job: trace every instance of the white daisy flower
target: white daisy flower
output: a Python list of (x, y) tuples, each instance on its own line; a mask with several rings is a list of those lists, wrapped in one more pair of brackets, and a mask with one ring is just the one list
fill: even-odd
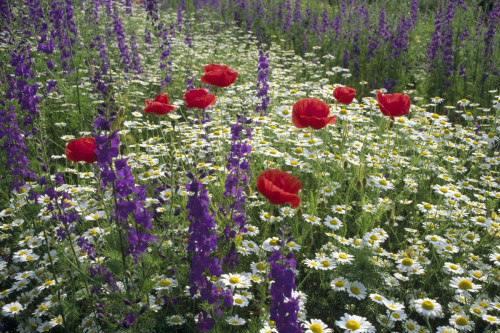
[(344, 330), (345, 333), (349, 333), (353, 332), (357, 333), (366, 332), (375, 332), (375, 329), (373, 325), (363, 317), (358, 316), (354, 315), (350, 315), (346, 313), (346, 314), (337, 321), (335, 323), (337, 326)]
[(312, 319), (309, 321), (304, 321), (303, 324), (303, 328), (305, 329), (305, 333), (331, 333), (332, 329), (328, 328), (328, 326), (320, 320), (318, 319)]

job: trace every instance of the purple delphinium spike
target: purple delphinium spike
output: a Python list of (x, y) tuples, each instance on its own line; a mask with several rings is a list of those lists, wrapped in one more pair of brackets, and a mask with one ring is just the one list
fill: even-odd
[(295, 279), (295, 274), (293, 270), (295, 267), (294, 255), (292, 251), (285, 257), (280, 250), (275, 250), (268, 260), (270, 264), (270, 271), (269, 278), (274, 280), (270, 288), (270, 293), (272, 298), (270, 310), (270, 320), (274, 321), (278, 332), (303, 332), (299, 324), (298, 325), (299, 299), (292, 297), (292, 291), (296, 290)]
[(132, 0), (125, 0), (125, 4), (124, 5), (125, 9), (125, 13), (129, 15), (132, 15)]
[(259, 50), (259, 63), (257, 71), (258, 75), (257, 82), (257, 96), (260, 100), (260, 104), (257, 107), (256, 112), (258, 112), (262, 115), (265, 115), (266, 113), (270, 98), (268, 94), (269, 90), (269, 85), (267, 77), (269, 73), (269, 53), (265, 53), (263, 50)]
[(141, 67), (139, 54), (135, 36), (132, 32), (130, 38), (130, 42), (132, 57), (132, 61), (131, 66), (134, 70), (136, 74), (138, 74), (142, 73), (142, 69)]
[(500, 15), (500, 2), (497, 1), (492, 9), (488, 15), (488, 28), (485, 34), (484, 39), (484, 46), (483, 57), (489, 61), (491, 66), (493, 66), (494, 43), (493, 42), (495, 38), (496, 31), (498, 30), (498, 27)]
[(214, 304), (217, 300), (218, 293), (217, 288), (211, 281), (204, 276), (207, 270), (213, 276), (220, 276), (222, 272), (220, 260), (212, 256), (213, 252), (217, 249), (217, 233), (215, 230), (215, 221), (214, 214), (209, 211), (210, 200), (203, 185), (193, 174), (189, 172), (188, 176), (192, 181), (186, 185), (186, 190), (190, 192), (186, 206), (188, 213), (187, 219), (191, 221), (189, 228), (189, 237), (187, 243), (186, 250), (192, 253), (191, 266), (189, 275), (190, 295), (194, 296), (200, 293), (201, 299), (208, 302), (210, 304)]
[[(247, 118), (243, 115), (237, 115), (236, 119), (236, 123), (231, 126), (231, 138), (232, 146), (226, 163), (227, 177), (225, 183), (224, 199), (230, 199), (233, 201), (226, 207), (222, 206), (220, 209), (223, 215), (233, 214), (228, 219), (232, 222), (227, 224), (221, 239), (227, 243), (236, 236), (236, 233), (245, 233), (246, 216), (244, 190), (248, 184), (251, 174), (249, 156), (251, 152), (250, 142), (252, 129), (247, 126), (253, 121)], [(238, 257), (233, 243), (229, 255), (223, 260), (230, 268), (238, 264)], [(232, 230), (235, 226), (236, 230)]]
[(300, 23), (302, 19), (301, 7), (301, 3), (300, 0), (295, 0), (294, 9), (293, 21), (296, 23)]
[(121, 20), (116, 12), (112, 14), (113, 20), (113, 29), (116, 35), (117, 42), (120, 53), (121, 62), (123, 65), (123, 69), (126, 73), (129, 71), (131, 62), (129, 52), (129, 48), (126, 42), (126, 38), (125, 33), (122, 26)]

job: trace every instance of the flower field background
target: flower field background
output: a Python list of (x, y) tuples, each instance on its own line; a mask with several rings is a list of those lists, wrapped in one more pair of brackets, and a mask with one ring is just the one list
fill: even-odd
[(500, 114), (498, 28), (500, 3), (484, 1), (397, 2), (316, 1), (119, 1), (103, 0), (87, 1), (0, 1), (0, 140), (2, 147), (0, 214), (0, 330), (7, 332), (365, 332), (497, 332), (500, 325), (500, 235), (499, 144)]

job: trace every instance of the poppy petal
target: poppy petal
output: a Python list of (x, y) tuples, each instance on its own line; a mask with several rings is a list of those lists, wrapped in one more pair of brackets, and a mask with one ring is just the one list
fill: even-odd
[(301, 183), (296, 177), (284, 171), (276, 169), (271, 169), (261, 173), (257, 179), (257, 187), (260, 193), (264, 195), (272, 204), (278, 204), (289, 203), (296, 208), (300, 202), (300, 197), (295, 194), (301, 189)]
[(377, 99), (381, 112), (386, 116), (390, 116), (392, 120), (396, 117), (402, 116), (408, 114), (411, 106), (410, 99), (408, 95), (404, 95), (399, 93), (383, 95), (379, 90), (377, 93)]
[(154, 102), (147, 106), (144, 110), (145, 113), (154, 113), (159, 115), (163, 115), (166, 114), (171, 111), (175, 110), (175, 107), (165, 104), (157, 102)]
[(191, 90), (184, 94), (184, 99), (187, 103), (186, 107), (189, 108), (195, 107), (197, 108), (204, 109), (211, 105), (215, 105), (216, 101), (215, 95), (208, 93), (205, 89), (201, 88), (199, 89), (195, 89)]
[(320, 129), (324, 127), (328, 124), (334, 124), (335, 122), (336, 116), (329, 117), (329, 106), (324, 102), (320, 100), (316, 99), (302, 99), (293, 104), (292, 115), (292, 123), (298, 128), (312, 127), (314, 129)]
[(155, 98), (154, 102), (158, 102), (164, 104), (169, 104), (168, 94), (164, 93), (166, 94), (160, 94)]
[(95, 143), (95, 139), (92, 137), (86, 137), (70, 141), (67, 145), (65, 150), (65, 154), (68, 159), (74, 162), (78, 162), (83, 161), (88, 163), (92, 163), (97, 161), (97, 156), (95, 152), (96, 147)]

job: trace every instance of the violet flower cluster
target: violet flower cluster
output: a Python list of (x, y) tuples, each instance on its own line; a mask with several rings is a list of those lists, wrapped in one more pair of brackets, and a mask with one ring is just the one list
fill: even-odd
[[(25, 143), (25, 138), (31, 134), (35, 134), (37, 129), (33, 128), (31, 132), (27, 132), (20, 127), (16, 114), (14, 106), (3, 100), (0, 103), (2, 109), (0, 109), (0, 139), (3, 149), (6, 153), (6, 167), (10, 170), (13, 177), (11, 184), (12, 189), (17, 189), (23, 186), (26, 180), (37, 178), (34, 172), (29, 169), (30, 160), (27, 158), (29, 150)], [(18, 52), (11, 51), (11, 57), (10, 64), (14, 70), (14, 74), (6, 76), (5, 79), (8, 82), (9, 88), (5, 95), (6, 100), (16, 100), (20, 108), (18, 114), (23, 115), (23, 126), (32, 125), (34, 117), (38, 115), (38, 105), (41, 99), (37, 96), (38, 84), (29, 85), (29, 81), (34, 78), (33, 68), (33, 62), (31, 56), (30, 47), (28, 44), (26, 47), (20, 46)]]
[[(97, 164), (100, 170), (100, 174), (103, 187), (112, 190), (112, 194), (115, 198), (114, 210), (111, 216), (111, 222), (115, 222), (118, 226), (126, 231), (125, 239), (128, 243), (128, 247), (123, 255), (127, 256), (131, 254), (136, 264), (140, 256), (148, 248), (148, 243), (157, 239), (148, 232), (154, 228), (151, 222), (152, 213), (148, 212), (145, 207), (141, 204), (146, 198), (146, 186), (136, 186), (133, 175), (126, 159), (117, 159), (119, 152), (118, 146), (120, 142), (117, 131), (110, 133), (108, 136), (99, 134), (110, 129), (110, 123), (101, 116), (94, 123), (95, 128), (94, 133), (96, 146)], [(135, 227), (131, 226), (128, 221), (129, 216), (134, 216)]]
[(269, 52), (265, 53), (263, 50), (259, 50), (259, 63), (257, 73), (258, 71), (257, 86), (257, 96), (260, 100), (260, 104), (257, 107), (256, 112), (258, 112), (262, 115), (265, 115), (267, 110), (270, 98), (268, 93), (269, 91), (268, 75), (269, 73)]
[(136, 40), (137, 39), (133, 33), (132, 33), (130, 37), (130, 42), (132, 57), (132, 61), (131, 66), (134, 70), (136, 74), (140, 74), (143, 71), (141, 67), (139, 53), (137, 45)]
[(170, 76), (171, 71), (172, 73), (171, 62), (168, 58), (170, 54), (170, 49), (169, 34), (168, 29), (169, 28), (165, 27), (159, 32), (163, 42), (160, 46), (161, 55), (160, 60), (160, 69), (162, 70), (166, 68), (166, 74), (161, 83), (161, 86), (167, 86), (171, 82), (172, 78)]
[(189, 275), (190, 295), (194, 296), (200, 293), (201, 299), (211, 304), (215, 303), (219, 294), (215, 285), (208, 279), (204, 276), (208, 271), (210, 275), (219, 277), (222, 273), (221, 260), (211, 256), (217, 248), (217, 233), (215, 230), (215, 222), (214, 213), (210, 213), (209, 209), (210, 201), (206, 190), (201, 182), (189, 171), (188, 176), (192, 181), (186, 185), (186, 190), (190, 192), (186, 206), (188, 213), (187, 219), (192, 221), (188, 229), (189, 235), (187, 243), (186, 250), (192, 253), (190, 273)]
[[(67, 3), (64, 10), (62, 1), (55, 1), (51, 3), (49, 15), (50, 20), (53, 26), (53, 30), (51, 32), (51, 36), (57, 41), (57, 45), (61, 53), (60, 57), (61, 61), (61, 66), (64, 74), (67, 74), (71, 69), (69, 62), (71, 62), (72, 52), (71, 48), (76, 41), (76, 37), (77, 33), (76, 28), (76, 24), (73, 20), (73, 12), (70, 3)], [(73, 38), (67, 35), (68, 30), (72, 32)]]
[(493, 42), (495, 38), (495, 35), (498, 30), (498, 26), (500, 17), (500, 2), (496, 1), (494, 6), (490, 12), (488, 16), (488, 28), (485, 34), (484, 39), (484, 47), (483, 56), (485, 59), (489, 59), (490, 66), (494, 69), (493, 58), (494, 50), (494, 46)]
[(300, 309), (298, 297), (292, 297), (292, 291), (296, 290), (295, 278), (295, 274), (293, 270), (296, 266), (293, 252), (289, 252), (285, 257), (280, 250), (275, 250), (268, 260), (270, 264), (270, 271), (269, 278), (275, 280), (271, 283), (270, 292), (272, 299), (270, 310), (270, 320), (274, 321), (278, 332), (289, 333), (294, 333), (303, 332), (298, 322), (298, 313)]
[(121, 23), (121, 19), (119, 18), (118, 13), (114, 12), (112, 16), (113, 18), (113, 28), (116, 35), (118, 47), (119, 48), (121, 61), (123, 65), (123, 70), (128, 73), (130, 65), (131, 62), (127, 44), (126, 43), (126, 37)]
[[(251, 152), (251, 147), (248, 143), (251, 138), (252, 129), (248, 127), (245, 130), (244, 125), (250, 125), (252, 120), (242, 115), (237, 115), (236, 120), (236, 124), (231, 125), (231, 138), (232, 144), (229, 156), (228, 155), (226, 165), (227, 175), (225, 183), (224, 199), (231, 198), (233, 202), (228, 206), (223, 205), (219, 208), (224, 216), (228, 216), (233, 225), (227, 223), (222, 237), (225, 242), (229, 242), (230, 239), (234, 239), (237, 233), (244, 233), (247, 231), (245, 227), (246, 221), (246, 211), (244, 207), (245, 202), (244, 191), (251, 177), (249, 156)], [(238, 257), (233, 243), (228, 256), (223, 260), (231, 270), (238, 263)], [(237, 227), (236, 231), (231, 228)]]

